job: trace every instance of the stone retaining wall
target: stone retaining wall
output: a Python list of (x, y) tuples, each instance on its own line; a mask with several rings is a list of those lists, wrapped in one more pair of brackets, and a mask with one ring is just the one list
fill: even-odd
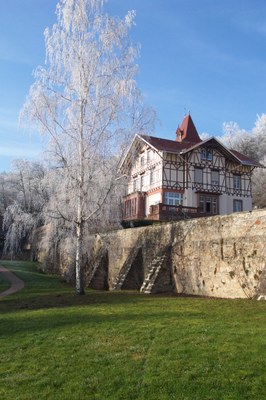
[[(219, 216), (188, 220), (140, 228), (120, 230), (95, 238), (93, 246), (89, 254), (86, 272), (86, 278), (90, 287), (97, 289), (121, 290), (129, 288), (136, 288), (146, 293), (167, 292), (171, 291), (182, 294), (220, 297), (229, 298), (250, 298), (266, 294), (266, 210), (258, 210), (253, 212), (237, 213), (227, 216)], [(151, 284), (147, 285), (147, 279), (151, 279)]]

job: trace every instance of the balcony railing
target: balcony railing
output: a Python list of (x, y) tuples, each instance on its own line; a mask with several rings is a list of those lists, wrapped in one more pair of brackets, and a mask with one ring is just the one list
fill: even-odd
[(148, 217), (146, 218), (150, 219), (162, 221), (168, 221), (189, 218), (195, 218), (203, 215), (199, 213), (199, 209), (196, 207), (191, 207), (179, 205), (175, 206), (161, 203), (159, 204), (150, 206), (149, 213)]

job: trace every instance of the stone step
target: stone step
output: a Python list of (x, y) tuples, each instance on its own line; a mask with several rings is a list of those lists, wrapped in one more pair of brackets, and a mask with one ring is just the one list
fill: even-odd
[(141, 247), (137, 246), (131, 252), (126, 260), (117, 277), (114, 279), (113, 284), (112, 290), (120, 290), (132, 265), (132, 264), (138, 253), (140, 248)]
[(150, 294), (160, 270), (167, 256), (168, 248), (168, 246), (161, 254), (156, 256), (152, 261), (149, 268), (148, 269), (148, 273), (144, 281), (140, 290), (143, 294), (144, 293)]
[(87, 281), (87, 285), (89, 286), (98, 268), (102, 261), (104, 256), (105, 256), (106, 251), (105, 247), (103, 250), (99, 252), (99, 255), (98, 255), (96, 260), (92, 268)]
[(160, 255), (162, 256), (158, 256), (152, 261), (148, 270), (149, 271), (141, 287), (140, 291), (143, 293), (151, 293), (154, 283), (165, 258), (164, 255)]

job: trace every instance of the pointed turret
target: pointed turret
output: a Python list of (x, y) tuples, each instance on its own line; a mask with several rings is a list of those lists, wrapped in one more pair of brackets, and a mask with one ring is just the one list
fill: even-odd
[(196, 129), (190, 114), (189, 114), (184, 117), (184, 118), (182, 123), (180, 127), (177, 128), (176, 135), (176, 141), (181, 142), (197, 143), (201, 142), (201, 140)]

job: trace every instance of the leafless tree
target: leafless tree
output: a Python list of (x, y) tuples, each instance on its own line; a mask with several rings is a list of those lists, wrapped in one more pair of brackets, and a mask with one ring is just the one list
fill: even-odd
[(134, 22), (135, 12), (131, 11), (122, 19), (104, 14), (104, 0), (60, 0), (56, 8), (57, 22), (52, 28), (45, 31), (46, 63), (45, 67), (38, 67), (35, 72), (35, 81), (30, 89), (29, 94), (21, 113), (22, 118), (27, 120), (30, 124), (35, 123), (40, 131), (49, 137), (49, 160), (58, 173), (52, 177), (59, 180), (49, 204), (48, 214), (62, 219), (75, 227), (76, 243), (75, 269), (76, 273), (76, 294), (84, 294), (84, 288), (82, 277), (82, 255), (85, 230), (104, 219), (105, 210), (117, 181), (117, 173), (120, 156), (134, 133), (142, 131), (152, 119), (152, 114), (142, 109), (141, 98), (135, 79), (138, 69), (135, 61), (138, 54), (138, 47), (132, 45), (129, 38), (129, 32)]

